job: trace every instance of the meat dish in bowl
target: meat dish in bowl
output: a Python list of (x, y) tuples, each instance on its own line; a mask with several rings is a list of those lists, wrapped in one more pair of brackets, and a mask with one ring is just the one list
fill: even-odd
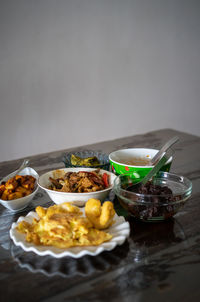
[(113, 187), (114, 180), (116, 176), (112, 173), (105, 170), (100, 169), (88, 168), (65, 168), (63, 169), (53, 170), (46, 173), (40, 176), (38, 183), (41, 188), (44, 189), (51, 199), (57, 204), (65, 202), (70, 202), (75, 205), (80, 206), (84, 206), (88, 199), (93, 198), (99, 199), (101, 201), (105, 200), (109, 193)]

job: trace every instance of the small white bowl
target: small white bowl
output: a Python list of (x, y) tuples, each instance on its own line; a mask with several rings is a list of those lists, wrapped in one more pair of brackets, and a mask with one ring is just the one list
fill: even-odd
[(47, 188), (51, 185), (49, 178), (50, 177), (54, 178), (54, 172), (60, 170), (66, 172), (64, 173), (71, 172), (88, 171), (88, 172), (96, 170), (97, 169), (91, 168), (85, 168), (81, 167), (83, 168), (66, 168), (55, 170), (54, 170), (47, 172), (39, 177), (38, 183), (41, 188), (46, 191), (46, 192), (55, 204), (60, 204), (64, 202), (69, 202), (77, 206), (84, 206), (88, 199), (93, 198), (98, 199), (101, 201), (105, 200), (109, 193), (112, 189), (113, 187), (114, 179), (116, 178), (115, 174), (112, 173), (102, 169), (100, 170), (100, 174), (107, 173), (110, 177), (110, 186), (106, 189), (94, 192), (82, 193), (61, 192), (52, 190)]
[[(30, 167), (26, 167), (18, 174), (21, 175), (30, 175), (34, 177), (36, 179), (34, 191), (30, 194), (24, 197), (16, 199), (10, 200), (4, 200), (0, 199), (0, 203), (5, 207), (8, 209), (13, 212), (17, 212), (27, 207), (36, 193), (38, 189), (38, 185), (37, 183), (39, 176), (37, 172), (32, 168)], [(1, 180), (1, 184), (4, 180), (6, 183), (6, 181), (16, 175), (16, 171), (15, 171), (5, 177)]]

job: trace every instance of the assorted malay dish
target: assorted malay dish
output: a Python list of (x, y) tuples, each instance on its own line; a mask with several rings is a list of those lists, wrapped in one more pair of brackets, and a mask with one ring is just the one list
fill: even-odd
[[(64, 174), (62, 170), (61, 171), (59, 176), (58, 174), (58, 170), (53, 174), (55, 174), (55, 178), (51, 177), (49, 177), (51, 184), (48, 188), (52, 190), (63, 192), (79, 193), (94, 192), (106, 189), (110, 186), (110, 178), (108, 174), (109, 173), (104, 172), (102, 175), (100, 172), (100, 168), (96, 170), (88, 171), (84, 171), (84, 170), (76, 172), (70, 171)], [(59, 177), (56, 177), (56, 173), (57, 175)]]
[(16, 176), (12, 177), (6, 181), (2, 181), (0, 185), (0, 198), (3, 200), (12, 200), (24, 197), (30, 195), (34, 190), (35, 186), (36, 178), (31, 175), (14, 175)]
[[(98, 153), (86, 151), (68, 154), (71, 167), (49, 171), (39, 177), (36, 171), (29, 167), (22, 175), (12, 173), (2, 180), (0, 187), (0, 203), (12, 211), (18, 211), (26, 207), (37, 190), (38, 185), (46, 192), (55, 204), (47, 208), (40, 206), (36, 207), (35, 212), (31, 212), (25, 217), (20, 217), (17, 222), (13, 223), (10, 233), (12, 238), (17, 245), (21, 239), (33, 246), (40, 246), (56, 248), (63, 250), (75, 247), (86, 247), (86, 253), (90, 254), (90, 247), (109, 243), (108, 251), (118, 244), (122, 244), (131, 231), (129, 225), (123, 218), (116, 215), (113, 202), (105, 200), (109, 193), (113, 189), (122, 207), (132, 216), (143, 221), (161, 221), (169, 218), (176, 214), (190, 196), (192, 191), (192, 184), (187, 178), (166, 172), (171, 168), (172, 156), (160, 172), (144, 185), (138, 187), (134, 185), (141, 179), (153, 168), (149, 164), (152, 157), (156, 154), (157, 150), (140, 148), (134, 148), (114, 151), (103, 161)], [(113, 238), (117, 237), (116, 230), (112, 231), (113, 226), (118, 226), (121, 222), (127, 224), (126, 231), (118, 243), (118, 238), (112, 244)], [(102, 163), (109, 166), (109, 159), (112, 172), (98, 168)], [(37, 250), (38, 255), (44, 255), (41, 251)], [(95, 250), (94, 255), (100, 252)], [(55, 252), (50, 249), (50, 254)], [(77, 257), (76, 253), (72, 256)]]
[(103, 201), (107, 198), (113, 187), (114, 180), (116, 176), (115, 174), (106, 170), (91, 168), (82, 167), (80, 168), (74, 168), (71, 167), (49, 171), (43, 174), (39, 178), (38, 183), (39, 187), (43, 189), (49, 196), (54, 203), (59, 204), (65, 202), (70, 202), (77, 206), (84, 206), (88, 199), (92, 198), (99, 199)]
[(72, 154), (71, 157), (71, 164), (75, 166), (83, 166), (94, 167), (100, 164), (100, 162), (96, 156), (86, 157), (87, 158), (82, 158), (74, 154)]
[(17, 212), (22, 210), (28, 206), (36, 194), (38, 189), (38, 183), (37, 181), (39, 177), (38, 173), (34, 169), (30, 167), (24, 167), (21, 171), (17, 170), (4, 177), (1, 181), (0, 188), (0, 204), (4, 207), (13, 212)]
[(87, 167), (98, 168), (103, 169), (109, 171), (109, 169), (110, 165), (108, 155), (100, 151), (88, 150), (80, 150), (82, 151), (70, 152), (66, 153), (63, 155), (63, 159), (62, 159), (65, 165), (65, 167)]
[(120, 203), (122, 207), (126, 209), (128, 213), (138, 219), (145, 221), (161, 221), (169, 218), (175, 215), (185, 203), (187, 199), (191, 196), (192, 188), (192, 184), (189, 179), (185, 177), (170, 173), (164, 172), (160, 172), (144, 185), (136, 186), (137, 181), (132, 175), (128, 174), (119, 175), (114, 182), (114, 191), (117, 196)]
[(48, 208), (44, 208), (40, 206), (36, 207), (36, 211), (38, 218), (34, 218), (32, 222), (22, 221), (17, 224), (17, 231), (26, 235), (26, 241), (36, 245), (53, 246), (60, 248), (66, 248), (78, 246), (95, 246), (110, 240), (112, 236), (106, 229), (110, 227), (114, 222), (113, 218), (115, 215), (115, 211), (112, 202), (108, 201), (104, 202), (102, 206), (100, 201), (96, 199), (89, 199), (85, 206), (85, 216), (79, 208), (69, 203), (65, 203), (58, 205), (53, 205)]
[[(137, 177), (143, 177), (150, 172), (150, 170), (154, 167), (151, 163), (151, 159), (156, 155), (159, 150), (155, 149), (145, 148), (127, 148), (129, 149), (124, 149), (113, 151), (113, 152), (109, 154), (109, 159), (111, 167), (112, 172), (113, 172), (118, 175), (123, 174), (129, 173), (133, 173), (137, 179)], [(172, 155), (167, 162), (163, 166), (160, 170), (164, 171), (169, 172), (173, 157), (172, 159)]]

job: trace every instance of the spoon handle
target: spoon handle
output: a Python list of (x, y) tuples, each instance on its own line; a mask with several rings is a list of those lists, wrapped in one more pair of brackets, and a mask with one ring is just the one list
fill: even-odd
[(160, 160), (158, 162), (147, 175), (143, 178), (141, 182), (143, 185), (153, 177), (151, 176), (154, 176), (160, 169), (168, 160), (172, 153), (169, 149), (168, 152), (163, 153), (161, 156)]
[(24, 159), (24, 160), (21, 165), (17, 170), (15, 174), (16, 175), (20, 173), (20, 171), (21, 171), (28, 165), (29, 161), (29, 159)]
[(172, 138), (165, 144), (164, 145), (156, 154), (151, 160), (151, 164), (154, 164), (159, 158), (163, 156), (164, 152), (165, 152), (174, 144), (180, 139), (178, 138), (180, 137), (176, 136)]

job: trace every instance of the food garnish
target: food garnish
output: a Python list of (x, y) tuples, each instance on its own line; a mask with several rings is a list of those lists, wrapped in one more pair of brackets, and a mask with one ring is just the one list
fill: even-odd
[[(53, 205), (46, 209), (40, 206), (35, 209), (40, 219), (34, 219), (32, 223), (24, 221), (19, 222), (17, 229), (20, 233), (26, 234), (26, 241), (31, 242), (37, 245), (54, 246), (60, 248), (67, 248), (77, 246), (99, 245), (104, 242), (109, 241), (113, 236), (106, 231), (102, 231), (103, 227), (99, 228), (98, 227), (91, 217), (96, 214), (94, 209), (88, 201), (88, 206), (87, 204), (89, 216), (85, 211), (86, 217), (85, 217), (79, 208), (71, 204), (66, 202), (59, 205)], [(105, 229), (113, 223), (112, 219), (115, 212), (113, 207), (111, 213), (104, 217), (104, 227)]]
[(88, 192), (94, 192), (106, 189), (109, 185), (109, 175), (105, 172), (102, 176), (100, 173), (100, 169), (98, 169), (93, 171), (87, 172), (89, 171), (69, 172), (66, 173), (62, 170), (56, 170), (54, 174), (54, 177), (49, 177), (51, 184), (49, 187), (49, 189), (62, 192), (85, 193)]
[(11, 200), (20, 198), (28, 195), (32, 193), (34, 189), (36, 179), (33, 176), (29, 175), (17, 175), (9, 179), (6, 182), (2, 182), (0, 186), (0, 198), (4, 200)]
[(71, 156), (71, 163), (72, 165), (81, 166), (86, 166), (91, 167), (98, 166), (100, 163), (97, 157), (96, 156), (84, 158), (82, 158), (73, 154)]

